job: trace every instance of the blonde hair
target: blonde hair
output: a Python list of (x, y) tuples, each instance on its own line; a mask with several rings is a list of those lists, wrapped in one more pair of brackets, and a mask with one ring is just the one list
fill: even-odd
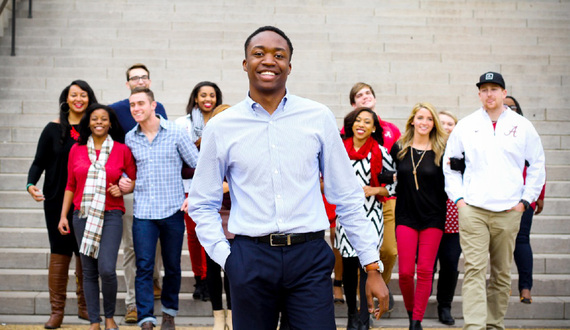
[(430, 132), (429, 137), (432, 149), (435, 154), (435, 165), (440, 166), (441, 159), (445, 150), (447, 138), (447, 134), (443, 129), (436, 111), (435, 107), (429, 103), (425, 102), (421, 102), (414, 106), (405, 126), (405, 132), (400, 138), (398, 142), (401, 148), (397, 156), (401, 160), (403, 159), (413, 142), (414, 132), (414, 128), (412, 124), (416, 114), (421, 109), (425, 109), (429, 111), (433, 118), (434, 126)]
[(226, 104), (220, 104), (213, 110), (212, 117), (213, 117), (227, 109), (231, 107), (230, 105)]
[(452, 112), (445, 110), (441, 111), (439, 111), (440, 116), (441, 115), (445, 115), (453, 119), (456, 125), (458, 123), (458, 119)]

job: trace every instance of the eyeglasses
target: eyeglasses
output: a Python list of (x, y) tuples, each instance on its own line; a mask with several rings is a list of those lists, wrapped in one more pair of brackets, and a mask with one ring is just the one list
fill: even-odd
[(150, 78), (149, 77), (148, 75), (144, 75), (142, 76), (134, 76), (129, 78), (129, 81), (134, 82), (138, 82), (139, 80), (146, 81)]
[(519, 108), (515, 105), (506, 105), (507, 107), (514, 111), (517, 111), (518, 109)]

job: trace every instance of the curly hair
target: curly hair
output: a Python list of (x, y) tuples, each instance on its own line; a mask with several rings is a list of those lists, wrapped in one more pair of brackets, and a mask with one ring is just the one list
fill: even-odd
[(89, 137), (92, 133), (90, 126), (90, 118), (93, 112), (97, 110), (104, 110), (108, 113), (110, 122), (110, 126), (108, 134), (111, 136), (113, 140), (122, 143), (124, 143), (125, 134), (118, 120), (118, 118), (115, 112), (111, 107), (97, 103), (92, 103), (87, 109), (85, 113), (80, 122), (79, 131), (80, 136), (79, 139), (78, 144), (82, 145), (86, 144)]

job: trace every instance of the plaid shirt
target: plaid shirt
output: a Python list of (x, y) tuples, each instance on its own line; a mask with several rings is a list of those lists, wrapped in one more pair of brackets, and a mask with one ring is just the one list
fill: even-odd
[(160, 119), (160, 129), (151, 143), (145, 136), (138, 125), (126, 135), (126, 144), (131, 150), (137, 164), (137, 178), (134, 193), (134, 216), (140, 219), (164, 219), (176, 213), (183, 204), (185, 197), (181, 174), (183, 159), (190, 167), (195, 167), (198, 159), (198, 150), (187, 133), (175, 124), (157, 115)]

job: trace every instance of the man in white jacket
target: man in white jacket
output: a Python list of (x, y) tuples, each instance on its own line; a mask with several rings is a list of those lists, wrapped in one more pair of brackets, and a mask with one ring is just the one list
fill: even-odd
[[(445, 154), (444, 170), (446, 191), (450, 199), (457, 204), (459, 212), (460, 242), (465, 257), (465, 273), (462, 291), (463, 301), (464, 329), (504, 329), (504, 318), (508, 304), (511, 282), (510, 268), (512, 263), (514, 247), (522, 213), (539, 195), (545, 180), (545, 158), (540, 138), (530, 121), (505, 107), (503, 103), (507, 93), (502, 75), (495, 72), (487, 72), (481, 76), (477, 85), (482, 107), (459, 122), (449, 138)], [(465, 174), (451, 169), (448, 160), (452, 158), (465, 158)], [(489, 284), (486, 288), (486, 270), (489, 259), (491, 268)], [(526, 184), (522, 178), (526, 160), (530, 164), (527, 169)]]

